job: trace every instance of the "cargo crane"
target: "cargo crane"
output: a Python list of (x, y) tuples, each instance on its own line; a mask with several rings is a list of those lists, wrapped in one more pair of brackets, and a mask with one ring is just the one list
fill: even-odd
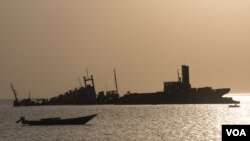
[(20, 106), (20, 102), (18, 101), (16, 89), (15, 91), (14, 87), (12, 83), (10, 83), (10, 86), (14, 94), (15, 98), (15, 100), (13, 102), (14, 107), (19, 106)]
[(86, 83), (90, 81), (91, 81), (91, 83), (93, 88), (95, 88), (93, 75), (90, 75), (89, 77), (88, 70), (86, 69), (87, 76), (86, 77), (84, 76), (83, 78), (85, 87), (89, 86), (92, 86), (88, 84)]

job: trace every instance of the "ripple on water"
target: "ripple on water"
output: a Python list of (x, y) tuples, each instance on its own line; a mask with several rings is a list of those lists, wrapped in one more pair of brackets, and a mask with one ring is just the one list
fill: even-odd
[[(84, 106), (51, 106), (29, 107), (22, 107), (14, 108), (10, 106), (4, 106), (0, 107), (0, 140), (11, 141), (16, 140), (21, 141), (25, 141), (29, 140), (38, 141), (44, 140), (48, 141), (63, 140), (72, 140), (76, 141), (89, 140), (91, 141), (96, 140), (106, 141), (115, 140), (221, 140), (221, 124), (250, 124), (250, 109), (248, 104), (243, 105), (239, 108), (228, 108), (228, 105), (223, 105), (217, 104), (219, 105), (106, 105)], [(81, 116), (96, 113), (99, 115), (85, 125), (69, 126), (22, 126), (19, 124), (14, 123), (19, 117), (24, 115), (28, 119), (37, 119), (49, 117), (60, 117), (64, 118)]]

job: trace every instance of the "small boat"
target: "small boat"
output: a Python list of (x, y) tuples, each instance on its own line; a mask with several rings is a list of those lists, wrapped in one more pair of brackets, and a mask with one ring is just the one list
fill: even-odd
[(233, 104), (235, 105), (229, 105), (229, 107), (239, 107), (241, 106), (236, 104), (238, 103)]
[(32, 126), (49, 125), (81, 125), (86, 123), (96, 116), (98, 114), (94, 114), (92, 115), (81, 117), (74, 118), (62, 119), (60, 117), (52, 118), (46, 118), (38, 120), (27, 120), (23, 117), (19, 118), (21, 119), (15, 122), (17, 123), (21, 122), (24, 126), (25, 124), (28, 125)]

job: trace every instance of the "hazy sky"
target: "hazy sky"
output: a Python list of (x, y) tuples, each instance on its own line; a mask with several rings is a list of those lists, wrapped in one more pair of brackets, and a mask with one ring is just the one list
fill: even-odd
[(193, 87), (205, 86), (211, 86), (215, 88), (230, 87), (232, 92), (250, 92), (250, 1), (246, 0), (0, 0), (0, 98), (14, 98), (8, 82), (13, 82), (20, 98), (27, 98), (30, 90), (32, 98), (47, 98), (58, 95), (79, 86), (77, 78), (84, 76), (86, 67), (94, 76), (97, 91), (114, 89), (113, 69), (116, 68), (119, 89), (122, 95), (129, 90), (133, 92), (151, 92), (163, 90), (163, 81), (177, 81), (177, 70), (183, 64), (190, 65), (190, 80)]

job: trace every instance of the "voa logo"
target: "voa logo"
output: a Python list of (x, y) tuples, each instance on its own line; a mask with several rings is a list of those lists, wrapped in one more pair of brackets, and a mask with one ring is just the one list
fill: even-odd
[(245, 129), (238, 130), (240, 129), (226, 129), (227, 135), (229, 136), (233, 135), (234, 136), (246, 136), (246, 134), (244, 130)]

